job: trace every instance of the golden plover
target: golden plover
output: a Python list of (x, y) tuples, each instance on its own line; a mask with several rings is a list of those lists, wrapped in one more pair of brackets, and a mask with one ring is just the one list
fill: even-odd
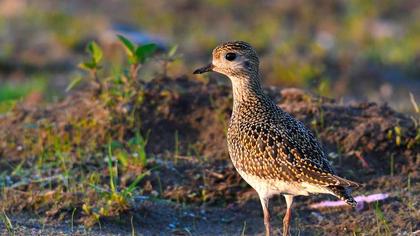
[(195, 70), (194, 75), (212, 71), (227, 75), (232, 82), (233, 96), (233, 110), (229, 125), (227, 137), (229, 153), (234, 166), (244, 180), (257, 191), (262, 205), (266, 235), (270, 235), (270, 228), (269, 198), (276, 194), (283, 194), (286, 201), (287, 209), (283, 222), (283, 235), (289, 234), (289, 226), (291, 214), (291, 208), (294, 196), (316, 193), (332, 194), (354, 207), (357, 203), (350, 194), (350, 187), (357, 187), (357, 183), (347, 180), (336, 175), (319, 143), (312, 133), (302, 123), (281, 109), (264, 93), (260, 83), (259, 68), (259, 60), (255, 50), (247, 42), (238, 41), (224, 43), (216, 47), (213, 51), (212, 63), (202, 68)]

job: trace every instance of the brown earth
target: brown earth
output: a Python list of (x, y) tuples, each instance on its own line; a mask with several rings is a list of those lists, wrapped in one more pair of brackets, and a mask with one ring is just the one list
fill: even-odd
[[(190, 80), (186, 78), (171, 79), (167, 78), (144, 83), (144, 102), (138, 110), (142, 133), (149, 133), (147, 151), (150, 157), (147, 165), (157, 167), (141, 184), (148, 199), (138, 199), (128, 213), (102, 222), (102, 231), (97, 226), (89, 230), (91, 234), (131, 234), (132, 227), (138, 233), (146, 235), (168, 234), (183, 235), (239, 235), (243, 231), (248, 235), (263, 234), (262, 213), (255, 192), (247, 186), (234, 170), (228, 157), (225, 139), (226, 128), (230, 113), (232, 99), (229, 87), (216, 81), (204, 82)], [(309, 209), (307, 205), (329, 197), (326, 196), (299, 197), (295, 205), (292, 233), (299, 235), (346, 235), (355, 233), (369, 235), (396, 234), (407, 235), (420, 229), (419, 196), (419, 128), (416, 120), (394, 111), (389, 106), (370, 103), (344, 105), (331, 99), (316, 97), (297, 89), (286, 89), (268, 88), (267, 92), (275, 99), (282, 108), (301, 120), (316, 133), (330, 155), (330, 159), (340, 175), (363, 184), (354, 194), (389, 193), (391, 197), (378, 204), (369, 204), (361, 211), (353, 211), (346, 208), (317, 211)], [(42, 108), (19, 106), (11, 115), (0, 118), (0, 159), (8, 158), (9, 163), (37, 155), (48, 143), (48, 137), (41, 128), (46, 118), (55, 124), (51, 129), (65, 137), (75, 135), (69, 121), (88, 118), (97, 122), (76, 137), (81, 140), (77, 145), (91, 145), (93, 150), (96, 143), (105, 137), (99, 130), (111, 129), (121, 133), (122, 140), (133, 133), (109, 118), (109, 114), (134, 109), (132, 103), (120, 104), (111, 110), (84, 93), (78, 93), (58, 103)], [(56, 222), (43, 228), (37, 220), (27, 221), (28, 215), (12, 214), (12, 221), (19, 227), (23, 227), (22, 235), (32, 230), (37, 234), (53, 234), (58, 230), (71, 235), (68, 222)], [(284, 200), (273, 200), (274, 226), (278, 235), (285, 208)], [(153, 191), (160, 192), (159, 200), (154, 198)], [(85, 229), (81, 227), (77, 234), (86, 234)], [(0, 224), (0, 230), (6, 232), (4, 226)], [(133, 227), (129, 222), (133, 215)]]

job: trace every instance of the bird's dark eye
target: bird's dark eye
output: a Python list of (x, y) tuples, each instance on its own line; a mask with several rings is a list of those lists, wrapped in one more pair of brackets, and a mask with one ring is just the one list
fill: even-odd
[(226, 60), (231, 61), (235, 60), (237, 56), (235, 53), (227, 53), (225, 56)]

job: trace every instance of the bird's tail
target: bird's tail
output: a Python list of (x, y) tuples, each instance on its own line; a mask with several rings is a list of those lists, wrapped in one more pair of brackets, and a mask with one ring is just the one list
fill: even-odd
[(357, 203), (351, 195), (350, 192), (351, 190), (348, 188), (341, 186), (328, 186), (328, 189), (337, 197), (345, 202), (353, 208), (357, 207)]

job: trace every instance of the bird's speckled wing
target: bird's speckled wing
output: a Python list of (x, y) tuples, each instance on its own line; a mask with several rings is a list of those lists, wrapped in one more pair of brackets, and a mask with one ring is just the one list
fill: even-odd
[[(324, 154), (319, 144), (310, 132), (306, 129), (302, 123), (294, 119), (289, 115), (283, 115), (276, 122), (254, 123), (244, 123), (238, 124), (241, 131), (235, 135), (229, 137), (230, 141), (231, 152), (233, 152), (235, 167), (247, 173), (266, 179), (274, 179), (293, 182), (304, 182), (321, 186), (341, 186), (345, 187), (357, 185), (357, 184), (342, 178), (335, 175)], [(279, 126), (283, 127), (280, 130)]]

